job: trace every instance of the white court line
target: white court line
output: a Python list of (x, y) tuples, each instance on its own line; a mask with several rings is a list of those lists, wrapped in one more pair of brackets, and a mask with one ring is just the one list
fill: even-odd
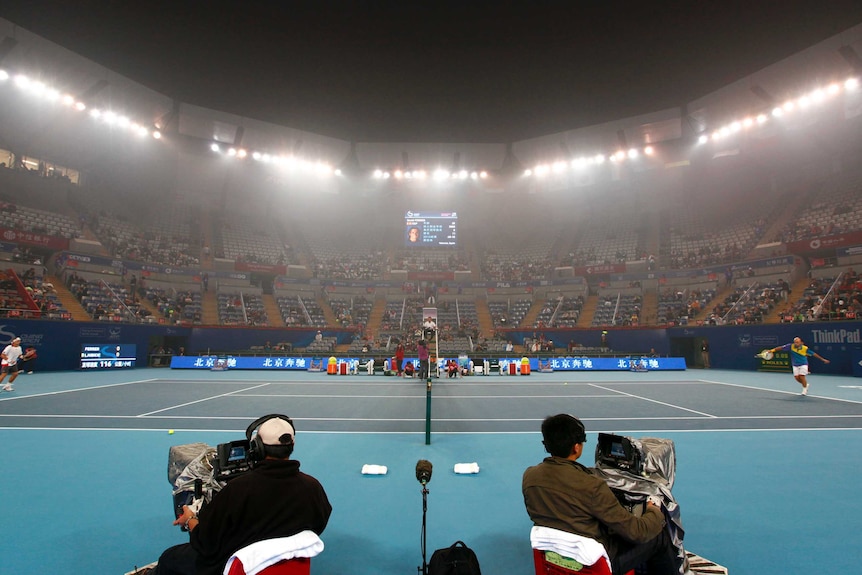
[[(840, 428), (757, 428), (735, 429), (647, 429), (632, 431), (641, 434), (739, 433), (764, 432), (835, 432), (862, 431), (862, 427), (842, 427)], [(0, 427), (0, 431), (83, 431), (164, 433), (166, 429), (160, 428), (70, 427)], [(333, 430), (303, 430), (302, 435), (316, 434), (325, 435), (412, 435), (421, 436), (425, 435), (425, 431), (369, 431), (357, 430), (353, 431)], [(541, 431), (433, 431), (432, 435), (541, 435)], [(177, 427), (174, 432), (181, 433), (243, 433), (245, 428), (233, 430), (229, 429), (215, 429), (181, 428)], [(587, 435), (595, 435), (599, 432), (588, 432)], [(533, 422), (541, 423), (541, 419), (537, 419)]]
[(140, 380), (128, 382), (112, 383), (103, 385), (97, 385), (88, 387), (54, 391), (23, 395), (18, 395), (10, 397), (4, 397), (0, 398), (0, 401), (16, 400), (57, 395), (84, 391), (88, 391), (113, 387), (132, 385), (142, 383), (148, 383), (161, 380), (155, 379), (147, 379), (143, 380)]
[[(546, 398), (561, 399), (608, 398), (627, 399), (617, 392), (613, 394), (578, 395), (573, 394), (565, 395), (469, 395), (447, 396), (434, 396), (433, 401), (439, 401), (457, 399), (542, 399)], [(368, 395), (300, 394), (245, 394), (235, 397), (239, 398), (254, 397), (295, 398), (345, 398), (349, 399), (360, 398), (383, 399), (426, 399), (425, 393), (421, 395)]]
[[(710, 380), (700, 380), (707, 383), (755, 390), (795, 396), (801, 396), (800, 391), (795, 391), (777, 390), (748, 385), (725, 382)], [(845, 403), (862, 404), (862, 401), (838, 398), (810, 394), (805, 397), (828, 400)], [(809, 389), (813, 385), (809, 382)]]
[[(188, 420), (246, 421), (254, 418), (250, 416), (207, 416), (185, 415), (153, 415), (55, 414), (0, 414), (0, 418), (17, 418), (21, 417), (51, 419), (126, 419), (139, 420), (143, 419), (162, 420), (182, 418)], [(862, 419), (862, 414), (847, 414), (845, 415), (781, 415), (759, 416), (715, 416), (709, 419), (717, 421), (740, 420), (775, 420), (786, 419), (801, 420), (808, 419), (812, 420), (825, 419)], [(581, 421), (703, 421), (704, 417), (696, 416), (652, 416), (648, 417), (583, 417)], [(293, 419), (299, 422), (308, 421), (425, 421), (425, 418), (350, 418), (328, 417), (303, 417)], [(432, 421), (465, 422), (530, 422), (543, 420), (534, 418), (432, 418)]]
[(267, 386), (269, 383), (262, 383), (262, 384), (238, 390), (201, 399), (171, 406), (138, 415), (137, 417), (147, 417), (154, 414), (187, 406), (217, 399), (239, 393), (248, 389), (254, 389)]
[[(650, 402), (677, 409), (694, 413), (711, 418), (716, 418), (717, 416), (710, 414), (668, 403), (636, 395), (618, 391), (620, 394)], [(591, 386), (611, 392), (615, 392), (616, 390), (611, 389), (595, 384), (590, 384)]]

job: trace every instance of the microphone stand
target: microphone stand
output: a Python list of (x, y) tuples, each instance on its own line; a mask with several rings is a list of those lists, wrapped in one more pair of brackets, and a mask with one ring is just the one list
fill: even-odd
[(422, 566), (417, 567), (417, 571), (423, 575), (428, 575), (428, 572), (426, 558), (426, 526), (427, 504), (427, 496), (429, 492), (426, 483), (422, 483), (422, 517), (421, 540)]

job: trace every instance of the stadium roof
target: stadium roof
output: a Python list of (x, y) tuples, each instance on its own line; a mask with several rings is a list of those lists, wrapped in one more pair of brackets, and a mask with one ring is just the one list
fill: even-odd
[(681, 106), (722, 88), (862, 22), (862, 4), (854, 0), (761, 2), (739, 0), (667, 2), (489, 2), (482, 0), (454, 2), (303, 2), (167, 1), (129, 2), (9, 0), (0, 9), (1, 17), (137, 83), (181, 102), (349, 141), (364, 142), (511, 142)]

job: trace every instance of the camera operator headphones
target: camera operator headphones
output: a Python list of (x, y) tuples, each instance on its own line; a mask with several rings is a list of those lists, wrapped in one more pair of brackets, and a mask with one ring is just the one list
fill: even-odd
[(281, 419), (289, 423), (295, 432), (296, 429), (292, 419), (285, 415), (279, 414), (271, 414), (259, 418), (250, 424), (246, 431), (246, 437), (249, 442), (249, 458), (254, 462), (258, 462), (264, 459), (268, 453), (275, 457), (288, 457), (294, 448), (294, 440), (292, 437), (290, 442), (277, 445), (265, 445), (257, 432), (263, 424), (272, 419)]

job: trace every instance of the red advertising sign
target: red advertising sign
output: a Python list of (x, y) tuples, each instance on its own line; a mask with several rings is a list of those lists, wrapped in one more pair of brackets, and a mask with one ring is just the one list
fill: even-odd
[(862, 232), (858, 231), (848, 233), (817, 237), (788, 243), (787, 246), (787, 251), (791, 253), (804, 253), (855, 245), (862, 243)]
[(0, 228), (0, 236), (5, 241), (49, 248), (53, 250), (64, 250), (69, 248), (69, 241), (64, 238), (49, 235), (6, 228)]

